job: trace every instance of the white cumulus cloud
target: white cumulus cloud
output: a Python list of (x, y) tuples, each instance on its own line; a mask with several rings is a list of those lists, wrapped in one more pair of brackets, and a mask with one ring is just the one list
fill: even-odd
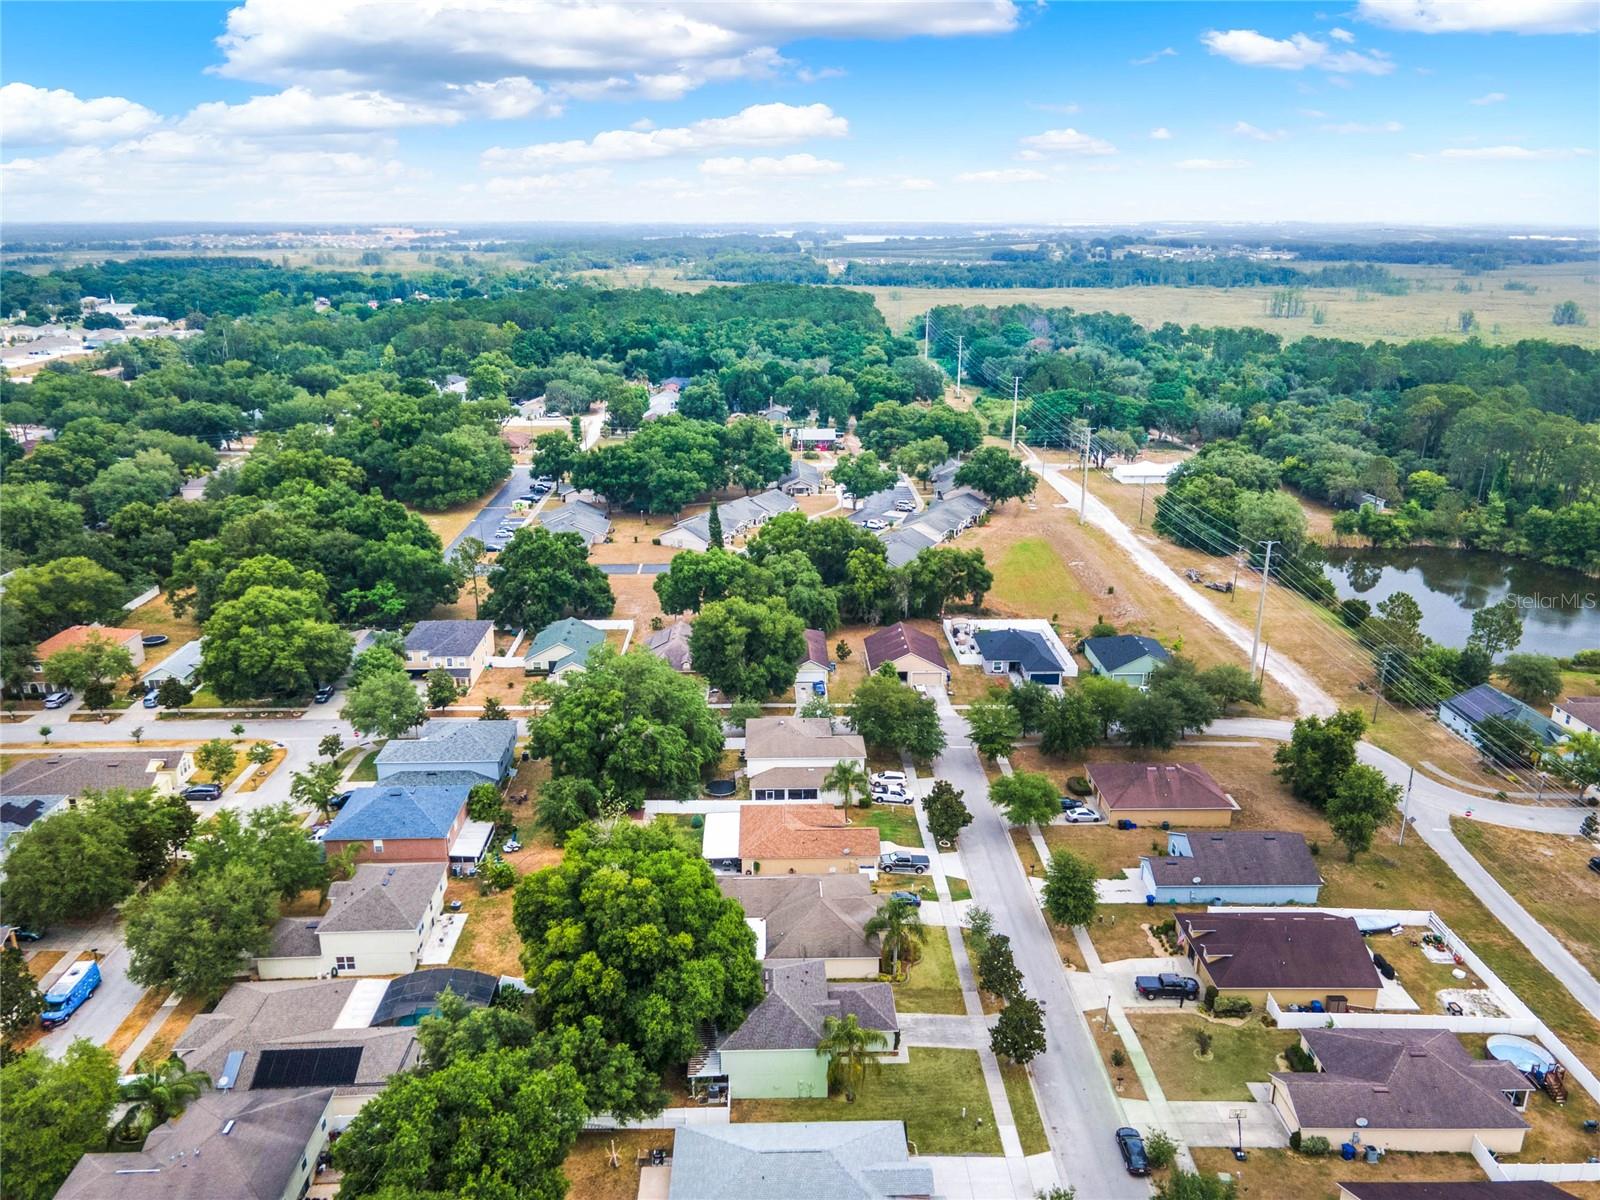
[(1049, 176), (1037, 170), (1021, 168), (1008, 168), (965, 172), (955, 175), (956, 181), (965, 183), (1014, 184), (1040, 182), (1048, 180)]
[(1394, 70), (1394, 64), (1379, 52), (1368, 54), (1352, 51), (1334, 52), (1328, 44), (1298, 32), (1285, 39), (1275, 39), (1250, 28), (1224, 31), (1210, 30), (1200, 38), (1211, 52), (1245, 66), (1296, 71), (1310, 67), (1337, 74), (1387, 75)]
[(1593, 152), (1584, 148), (1562, 148), (1558, 147), (1532, 148), (1511, 144), (1476, 147), (1451, 147), (1440, 152), (1439, 157), (1444, 159), (1490, 161), (1523, 161), (1556, 160), (1590, 156)]
[(536, 168), (549, 165), (650, 160), (734, 146), (774, 146), (821, 138), (838, 138), (848, 135), (848, 121), (821, 103), (804, 106), (771, 103), (749, 106), (733, 116), (703, 119), (687, 126), (640, 130), (627, 129), (601, 132), (590, 139), (540, 143), (522, 147), (491, 147), (482, 155), (485, 166), (495, 169)]
[(1591, 0), (1359, 0), (1357, 15), (1367, 21), (1393, 29), (1427, 34), (1452, 33), (1580, 34), (1600, 31), (1600, 7)]
[(1393, 120), (1378, 122), (1349, 122), (1321, 125), (1322, 131), (1343, 135), (1380, 134), (1390, 134), (1402, 132), (1404, 128), (1403, 123)]
[(13, 145), (81, 144), (122, 139), (142, 134), (161, 124), (160, 116), (144, 106), (124, 98), (110, 96), (84, 99), (65, 89), (45, 89), (15, 81), (0, 87), (0, 128), (7, 143)]
[(1148, 136), (1154, 140), (1170, 140), (1174, 137), (1172, 133), (1167, 127), (1158, 127), (1151, 130)]
[(1508, 98), (1506, 93), (1500, 92), (1490, 92), (1472, 99), (1468, 103), (1477, 106), (1487, 106), (1503, 102)]
[(1336, 40), (1348, 44), (1356, 42), (1356, 36), (1348, 30), (1338, 27), (1334, 27), (1329, 30), (1329, 36)]
[(1065, 128), (1046, 131), (1020, 139), (1024, 146), (1040, 152), (1078, 155), (1101, 156), (1117, 153), (1115, 146), (1103, 139), (1082, 133), (1072, 128)]
[(1271, 142), (1283, 140), (1288, 136), (1287, 131), (1280, 129), (1271, 131), (1262, 129), (1245, 121), (1238, 121), (1232, 129), (1233, 135), (1261, 142)]
[(1248, 168), (1251, 164), (1248, 160), (1234, 159), (1191, 158), (1182, 160), (1174, 164), (1177, 169), (1188, 171), (1214, 171), (1231, 170)]
[(706, 159), (700, 164), (699, 169), (703, 174), (728, 177), (740, 176), (749, 177), (797, 177), (836, 174), (844, 170), (844, 165), (836, 161), (819, 158), (808, 153), (800, 153), (781, 157), (763, 156), (748, 158), (736, 156)]

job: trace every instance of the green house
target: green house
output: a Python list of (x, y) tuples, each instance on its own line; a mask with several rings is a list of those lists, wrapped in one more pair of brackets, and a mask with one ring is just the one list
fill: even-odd
[(1093, 637), (1083, 640), (1082, 650), (1095, 673), (1118, 680), (1141, 689), (1147, 686), (1150, 674), (1159, 666), (1170, 661), (1170, 654), (1160, 643), (1151, 638), (1135, 635), (1117, 635), (1108, 637)]
[(767, 995), (738, 1028), (726, 1035), (717, 1046), (716, 1065), (702, 1066), (726, 1077), (729, 1095), (734, 1099), (827, 1097), (829, 1058), (816, 1052), (827, 1020), (854, 1014), (862, 1027), (879, 1032), (885, 1038), (881, 1052), (890, 1055), (898, 1050), (900, 1038), (892, 988), (886, 983), (840, 983), (827, 981), (824, 960), (807, 958), (769, 967), (765, 972)]
[(525, 657), (525, 670), (546, 674), (552, 679), (557, 679), (569, 671), (582, 670), (594, 648), (605, 641), (605, 633), (591, 624), (572, 618), (550, 624), (537, 634)]

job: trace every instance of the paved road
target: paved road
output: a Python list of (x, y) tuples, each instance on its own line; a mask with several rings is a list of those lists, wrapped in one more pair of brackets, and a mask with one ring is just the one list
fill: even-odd
[(626, 563), (603, 563), (595, 564), (602, 573), (609, 575), (646, 575), (665, 574), (670, 568), (670, 563), (655, 562), (638, 564)]
[(941, 703), (941, 717), (949, 745), (936, 761), (934, 774), (963, 792), (974, 819), (960, 837), (960, 855), (975, 901), (993, 912), (998, 930), (1010, 936), (1015, 956), (1030, 992), (1044, 1005), (1048, 1050), (1030, 1065), (1060, 1179), (1086, 1200), (1141, 1200), (1150, 1193), (1147, 1184), (1124, 1173), (1113, 1143), (1113, 1130), (1126, 1123), (1072, 991), (1051, 935), (1012, 844), (1004, 818), (988, 801), (988, 780), (970, 743), (965, 718)]
[(99, 954), (103, 982), (94, 995), (62, 1026), (44, 1036), (38, 1044), (52, 1057), (60, 1057), (75, 1039), (84, 1038), (103, 1046), (139, 1001), (145, 990), (127, 978), (128, 953), (115, 918), (109, 916), (84, 930), (63, 928), (51, 933), (29, 950), (61, 950), (64, 956), (42, 979), (42, 990), (47, 991), (74, 962), (91, 950)]
[(493, 539), (501, 520), (510, 514), (513, 501), (528, 492), (531, 481), (531, 470), (528, 466), (516, 465), (508, 480), (462, 531), (451, 542), (446, 548), (447, 553), (451, 552), (468, 536), (474, 537), (487, 544)]

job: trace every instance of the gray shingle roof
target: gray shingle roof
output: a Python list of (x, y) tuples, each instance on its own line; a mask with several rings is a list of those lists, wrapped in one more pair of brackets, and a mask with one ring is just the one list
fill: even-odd
[(468, 788), (455, 786), (400, 787), (386, 781), (380, 785), (356, 789), (328, 828), (325, 838), (332, 841), (383, 839), (440, 839), (447, 836), (466, 801)]
[(1517, 1180), (1495, 1181), (1481, 1180), (1427, 1182), (1371, 1181), (1339, 1181), (1338, 1185), (1355, 1200), (1571, 1200), (1571, 1194), (1562, 1190), (1554, 1184), (1541, 1180)]
[(755, 717), (747, 721), (745, 731), (747, 761), (774, 758), (814, 758), (826, 760), (830, 766), (841, 759), (865, 758), (865, 743), (860, 735), (847, 732), (835, 732), (830, 717)]
[(903, 1123), (896, 1121), (757, 1123), (690, 1126), (676, 1132), (668, 1200), (874, 1200), (933, 1195), (933, 1168), (909, 1159)]
[(1043, 636), (1036, 631), (1009, 629), (986, 629), (976, 631), (975, 640), (978, 648), (985, 660), (1019, 663), (1024, 672), (1061, 672), (1063, 666)]
[(334, 1094), (332, 1089), (291, 1089), (257, 1092), (204, 1093), (185, 1110), (181, 1122), (166, 1122), (151, 1131), (140, 1153), (85, 1154), (56, 1194), (58, 1200), (139, 1200), (210, 1200), (224, 1196), (253, 1200), (276, 1200), (288, 1190), (317, 1126)]
[(814, 1049), (822, 1034), (826, 1018), (854, 1014), (862, 1027), (892, 1033), (899, 1029), (891, 985), (882, 983), (831, 983), (826, 979), (825, 962), (820, 959), (774, 961), (769, 957), (766, 970), (767, 996), (747, 1014), (743, 1023), (720, 1042), (719, 1051)]
[(69, 798), (63, 794), (30, 795), (24, 794), (6, 794), (0, 804), (0, 848), (13, 836), (25, 830), (63, 804)]
[(890, 567), (898, 568), (907, 564), (924, 550), (936, 544), (935, 539), (923, 530), (915, 528), (898, 528), (880, 532), (880, 536), (885, 545), (887, 561)]
[(404, 645), (407, 652), (420, 651), (432, 657), (465, 657), (473, 653), (493, 627), (492, 622), (467, 620), (424, 620), (416, 623), (406, 637)]
[(882, 939), (864, 934), (863, 925), (878, 911), (883, 898), (872, 893), (870, 883), (863, 875), (835, 875), (823, 876), (717, 876), (723, 894), (740, 902), (747, 916), (765, 922), (766, 957), (777, 959), (813, 958), (830, 959), (878, 957)]
[(443, 864), (399, 864), (391, 867), (376, 863), (364, 863), (357, 867), (352, 879), (333, 883), (329, 889), (330, 910), (318, 922), (318, 932), (353, 932), (400, 930), (416, 927), (427, 912), (446, 870)]
[(692, 659), (689, 642), (691, 627), (690, 622), (678, 620), (651, 634), (644, 643), (650, 651), (667, 662), (677, 671), (688, 671), (692, 669)]
[(1116, 635), (1108, 637), (1092, 637), (1084, 640), (1083, 647), (1086, 654), (1091, 654), (1104, 670), (1113, 672), (1148, 655), (1160, 663), (1170, 660), (1169, 652), (1152, 638), (1136, 635)]
[(133, 791), (154, 785), (151, 764), (170, 769), (180, 760), (184, 751), (135, 748), (114, 751), (90, 752), (79, 750), (59, 750), (22, 760), (0, 779), (0, 796), (64, 794), (74, 796), (92, 789), (126, 788)]
[(1191, 851), (1188, 856), (1144, 857), (1158, 886), (1189, 886), (1198, 878), (1203, 885), (1228, 886), (1299, 886), (1320, 884), (1322, 879), (1303, 836), (1297, 833), (1241, 831), (1211, 832), (1198, 830), (1182, 835)]
[(780, 488), (799, 482), (808, 484), (814, 487), (820, 487), (822, 478), (821, 473), (817, 466), (800, 459), (793, 459), (788, 471), (776, 481), (776, 486)]
[(409, 788), (458, 788), (466, 790), (485, 781), (485, 776), (471, 771), (429, 770), (391, 772), (383, 781), (382, 787)]
[(460, 719), (435, 719), (426, 723), (419, 738), (390, 740), (381, 750), (376, 761), (378, 765), (422, 763), (429, 764), (474, 762), (500, 759), (513, 748), (517, 735), (516, 720), (488, 721)]
[(1360, 1117), (1373, 1129), (1420, 1129), (1529, 1128), (1503, 1092), (1531, 1090), (1532, 1084), (1513, 1065), (1497, 1060), (1471, 1058), (1453, 1033), (1443, 1030), (1364, 1029), (1306, 1029), (1301, 1035), (1323, 1069), (1314, 1073), (1276, 1072), (1273, 1077), (1288, 1093), (1303, 1127), (1355, 1127)]

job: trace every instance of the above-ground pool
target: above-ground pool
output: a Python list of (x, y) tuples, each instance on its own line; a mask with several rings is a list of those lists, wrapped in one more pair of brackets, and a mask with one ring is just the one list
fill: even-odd
[(1540, 1045), (1526, 1038), (1510, 1035), (1498, 1034), (1489, 1037), (1486, 1042), (1486, 1051), (1493, 1058), (1509, 1062), (1525, 1072), (1536, 1070), (1548, 1070), (1556, 1065), (1554, 1058)]
[(736, 790), (735, 780), (719, 779), (710, 781), (705, 787), (706, 794), (717, 797), (724, 797), (733, 795)]

